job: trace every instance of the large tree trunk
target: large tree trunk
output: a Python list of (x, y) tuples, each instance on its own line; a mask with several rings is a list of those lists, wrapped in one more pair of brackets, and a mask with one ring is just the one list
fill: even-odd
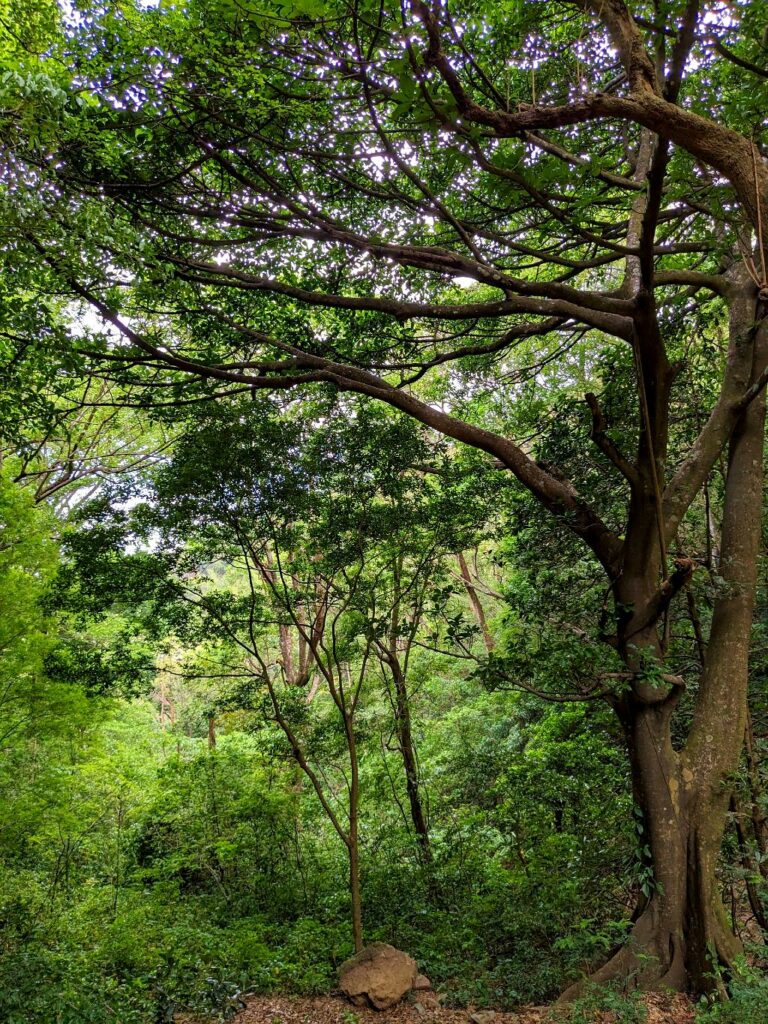
[[(716, 868), (725, 821), (729, 794), (727, 786), (700, 785), (704, 769), (673, 749), (670, 732), (671, 705), (663, 703), (635, 709), (628, 726), (631, 765), (636, 798), (643, 811), (644, 831), (640, 840), (651, 852), (646, 864), (652, 873), (648, 895), (624, 946), (589, 980), (599, 983), (617, 979), (632, 987), (706, 991), (715, 983), (715, 968), (732, 963), (741, 946), (731, 930), (717, 889)], [(731, 736), (722, 738), (738, 760), (739, 745)], [(575, 994), (575, 987), (566, 996)]]
[[(748, 658), (755, 597), (762, 506), (765, 397), (761, 393), (741, 414), (731, 438), (723, 508), (720, 572), (722, 583), (715, 605), (690, 733), (682, 751), (673, 749), (670, 722), (682, 690), (670, 676), (648, 674), (649, 660), (656, 663), (658, 673), (663, 662), (663, 645), (656, 625), (632, 632), (633, 608), (642, 607), (657, 586), (659, 562), (653, 554), (650, 507), (634, 518), (640, 544), (628, 545), (628, 560), (616, 590), (624, 630), (618, 645), (633, 679), (630, 694), (615, 704), (627, 738), (635, 799), (642, 810), (652, 878), (648, 895), (625, 944), (590, 980), (599, 983), (618, 978), (627, 985), (649, 988), (666, 987), (700, 993), (718, 986), (718, 968), (730, 966), (741, 947), (732, 931), (718, 889), (716, 872), (732, 789), (731, 779), (738, 766), (744, 740), (747, 711)], [(768, 362), (768, 327), (764, 321), (758, 329), (748, 332), (753, 346), (752, 379), (756, 379)], [(732, 330), (744, 335), (744, 325), (755, 322), (755, 303), (742, 295), (732, 303)], [(564, 1000), (578, 994), (583, 982), (564, 992)], [(643, 565), (642, 542), (649, 544)]]

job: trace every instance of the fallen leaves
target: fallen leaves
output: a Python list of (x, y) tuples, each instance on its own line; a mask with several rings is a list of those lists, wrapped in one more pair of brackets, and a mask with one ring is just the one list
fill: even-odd
[[(471, 1009), (426, 1008), (406, 1001), (391, 1009), (384, 1011), (355, 1007), (339, 996), (301, 997), (285, 995), (248, 997), (246, 1008), (235, 1016), (234, 1024), (468, 1024)], [(694, 1024), (694, 1008), (686, 997), (676, 994), (650, 993), (644, 999), (647, 1010), (647, 1024)], [(513, 1012), (497, 1012), (492, 1024), (555, 1024), (558, 1020), (567, 1021), (566, 1011), (556, 1006), (521, 1007)], [(594, 1024), (623, 1024), (614, 1013), (603, 1011), (595, 1015)]]

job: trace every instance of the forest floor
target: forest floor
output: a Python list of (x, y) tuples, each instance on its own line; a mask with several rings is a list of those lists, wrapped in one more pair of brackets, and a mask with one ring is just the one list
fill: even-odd
[[(442, 1008), (423, 1011), (412, 1003), (405, 1002), (387, 1011), (377, 1011), (353, 1006), (340, 996), (300, 997), (273, 995), (247, 998), (247, 1008), (235, 1015), (234, 1024), (470, 1024), (471, 1007), (465, 1010)], [(685, 997), (653, 994), (646, 997), (647, 1024), (694, 1024), (694, 1013), (692, 1005)], [(564, 1019), (560, 1009), (552, 1006), (522, 1007), (514, 1012), (497, 1012), (492, 1024), (550, 1024)], [(594, 1024), (623, 1024), (616, 1014), (609, 1012), (598, 1012), (594, 1018)]]

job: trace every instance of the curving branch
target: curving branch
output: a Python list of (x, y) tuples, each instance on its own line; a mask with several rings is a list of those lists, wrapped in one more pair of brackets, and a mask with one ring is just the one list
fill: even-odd
[(596, 396), (592, 393), (586, 393), (585, 398), (592, 417), (591, 438), (599, 449), (603, 452), (629, 483), (632, 488), (638, 488), (641, 483), (637, 467), (627, 460), (622, 454), (617, 446), (606, 433), (606, 424)]

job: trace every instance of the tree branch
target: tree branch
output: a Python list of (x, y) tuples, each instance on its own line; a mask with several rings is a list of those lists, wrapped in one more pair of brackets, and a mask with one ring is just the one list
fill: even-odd
[(585, 394), (585, 399), (590, 409), (592, 419), (591, 438), (599, 449), (605, 454), (633, 488), (640, 486), (640, 478), (636, 467), (623, 456), (617, 446), (606, 434), (606, 424), (596, 396), (592, 392)]

